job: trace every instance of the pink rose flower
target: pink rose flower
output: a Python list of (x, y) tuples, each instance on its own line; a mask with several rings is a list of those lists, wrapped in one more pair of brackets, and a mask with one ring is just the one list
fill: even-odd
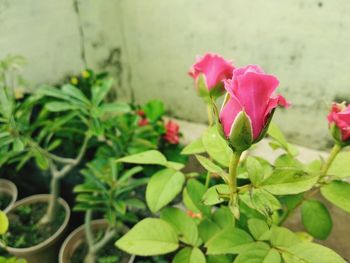
[[(220, 121), (222, 125), (225, 136), (232, 139), (234, 131), (234, 127), (240, 117), (244, 117), (245, 122), (243, 126), (249, 128), (247, 132), (250, 133), (250, 145), (258, 141), (265, 135), (269, 122), (276, 107), (279, 106), (287, 107), (289, 104), (282, 95), (274, 95), (274, 93), (279, 84), (278, 79), (272, 75), (266, 74), (259, 66), (253, 65), (249, 65), (243, 68), (234, 69), (232, 80), (225, 80), (225, 88), (227, 92), (220, 114)], [(231, 142), (234, 144), (240, 142)], [(242, 127), (242, 125), (237, 126)]]
[(341, 142), (345, 142), (349, 141), (350, 143), (350, 105), (346, 106), (345, 104), (341, 104), (333, 103), (331, 110), (327, 117), (328, 119), (329, 125), (332, 129), (332, 127), (336, 128), (334, 133), (333, 131), (333, 136), (337, 141)]
[[(195, 81), (196, 86), (200, 93), (216, 92), (217, 94), (220, 90), (222, 94), (223, 88), (223, 84), (222, 82), (224, 79), (231, 78), (234, 67), (231, 61), (228, 61), (219, 55), (215, 54), (207, 53), (202, 57), (197, 57), (197, 61), (192, 67), (188, 73)], [(201, 75), (204, 79), (204, 85), (206, 90), (201, 90), (201, 84), (199, 81)]]
[(164, 140), (171, 144), (178, 144), (179, 142), (179, 130), (180, 128), (178, 124), (177, 123), (170, 120), (169, 120), (165, 126), (166, 132), (163, 138), (164, 138)]

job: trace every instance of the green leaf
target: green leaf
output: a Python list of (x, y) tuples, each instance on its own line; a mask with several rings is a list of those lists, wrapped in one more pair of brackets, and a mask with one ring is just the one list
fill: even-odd
[(49, 102), (45, 104), (45, 108), (50, 111), (53, 112), (57, 112), (73, 110), (77, 110), (80, 108), (76, 105), (74, 105), (70, 103), (66, 102)]
[(101, 105), (100, 108), (101, 109), (103, 113), (109, 113), (120, 114), (130, 112), (131, 109), (129, 105), (130, 104), (118, 102), (113, 102), (115, 103), (106, 103)]
[(202, 200), (204, 204), (210, 206), (221, 203), (225, 201), (226, 200), (219, 195), (221, 195), (229, 197), (230, 193), (230, 190), (228, 185), (224, 184), (218, 184), (208, 189), (203, 196)]
[(20, 152), (24, 150), (24, 144), (21, 140), (20, 138), (15, 138), (13, 142), (13, 151), (18, 152)]
[(203, 219), (198, 226), (199, 235), (203, 242), (206, 242), (218, 232), (222, 229), (217, 225), (217, 224), (212, 221), (208, 219)]
[(225, 140), (219, 135), (217, 128), (215, 126), (208, 128), (204, 133), (202, 139), (203, 144), (210, 157), (220, 164), (221, 165), (225, 167), (228, 167), (229, 163), (232, 153), (232, 151)]
[(99, 105), (104, 99), (108, 93), (111, 88), (113, 83), (113, 79), (109, 78), (106, 78), (103, 82), (98, 85), (97, 85), (92, 88), (92, 101), (94, 105)]
[(231, 256), (223, 255), (210, 255), (208, 256), (207, 257), (207, 263), (232, 263), (232, 261)]
[(91, 104), (90, 103), (90, 102), (86, 97), (82, 91), (74, 86), (69, 84), (67, 84), (63, 86), (61, 90), (66, 94), (82, 102), (87, 105)]
[(270, 248), (266, 243), (259, 242), (252, 244), (248, 249), (240, 254), (234, 261), (234, 263), (280, 263), (280, 259), (279, 254), (276, 250), (273, 250), (277, 253), (277, 257), (276, 254), (272, 255), (271, 257), (270, 253), (271, 249)]
[(328, 171), (328, 174), (334, 176), (339, 179), (344, 178), (350, 177), (350, 164), (349, 166), (350, 160), (350, 152), (340, 152), (336, 157), (332, 163)]
[(205, 263), (206, 261), (205, 257), (201, 250), (200, 250), (197, 248), (192, 248), (186, 247), (182, 249), (175, 255), (175, 256), (172, 262), (173, 263)]
[(280, 148), (281, 148), (285, 150), (290, 155), (295, 156), (298, 154), (298, 150), (292, 145), (288, 143), (285, 137), (279, 127), (274, 123), (270, 123), (268, 131), (268, 135), (274, 139), (275, 140), (274, 144), (271, 145), (273, 149)]
[(5, 87), (1, 87), (0, 90), (0, 107), (1, 113), (2, 113), (4, 117), (9, 118), (11, 117), (12, 109), (12, 103), (9, 99), (5, 91), (6, 88)]
[(296, 234), (295, 234), (287, 228), (275, 226), (272, 226), (270, 232), (271, 230), (270, 240), (271, 244), (275, 247), (280, 247), (285, 248), (290, 247), (299, 243), (300, 241)]
[(181, 241), (187, 244), (194, 246), (196, 246), (198, 239), (198, 232), (196, 223), (193, 218), (189, 216), (183, 211), (177, 208), (165, 208), (161, 213), (160, 218), (172, 225), (178, 234)]
[[(302, 242), (288, 248), (285, 250), (292, 255), (296, 261), (292, 261), (295, 262), (320, 263), (346, 263), (346, 261), (340, 257), (337, 253), (328, 248), (321, 245), (309, 242)], [(282, 254), (285, 259), (286, 252)], [(290, 260), (286, 262), (291, 262)]]
[(235, 218), (234, 218), (232, 213), (228, 207), (224, 206), (223, 206), (219, 208), (213, 213), (212, 220), (222, 229), (228, 226), (234, 226), (235, 222)]
[(304, 164), (292, 156), (291, 156), (287, 154), (282, 154), (276, 159), (274, 163), (275, 167), (280, 168), (287, 168), (303, 170), (304, 168)]
[(253, 184), (253, 185), (258, 186), (264, 179), (264, 170), (262, 166), (258, 160), (253, 157), (249, 156), (248, 156), (246, 160), (246, 165), (249, 179), (250, 179)]
[(263, 262), (261, 263), (281, 263), (282, 261), (280, 254), (276, 249), (272, 248), (271, 248), (268, 253), (265, 257)]
[(138, 223), (128, 232), (121, 238), (117, 240), (115, 245), (120, 249), (130, 254), (145, 256), (159, 255), (169, 253), (177, 250), (179, 246), (177, 234), (175, 230), (166, 222), (160, 219), (150, 218), (146, 218)]
[(265, 190), (263, 189), (253, 189), (248, 192), (239, 195), (240, 200), (242, 201), (248, 206), (258, 211), (266, 217), (271, 217), (274, 211), (275, 211), (281, 208), (281, 206), (277, 198)]
[(166, 162), (166, 167), (171, 168), (175, 170), (181, 170), (185, 165), (181, 163), (169, 161)]
[(146, 201), (148, 206), (153, 213), (155, 213), (172, 201), (181, 191), (185, 181), (185, 177), (183, 173), (176, 171), (172, 169), (163, 169), (154, 174), (151, 178), (147, 186), (146, 193)]
[(186, 187), (183, 192), (183, 200), (186, 207), (190, 210), (197, 213), (201, 212), (202, 213), (206, 214), (210, 214), (211, 209), (210, 207), (203, 204), (202, 199), (203, 196), (206, 191), (206, 187), (195, 179), (189, 179), (187, 183)]
[(211, 238), (205, 245), (207, 249), (207, 255), (230, 254), (237, 254), (241, 252), (246, 247), (245, 245), (252, 243), (253, 239), (243, 230), (231, 226), (222, 230)]
[(321, 192), (324, 197), (329, 201), (340, 208), (349, 213), (350, 213), (350, 184), (342, 181), (332, 181), (331, 183), (322, 187), (321, 188)]
[(9, 225), (9, 222), (7, 217), (5, 213), (0, 210), (0, 235), (2, 235), (6, 233), (8, 229)]
[(144, 111), (147, 118), (152, 122), (154, 122), (161, 118), (164, 115), (165, 111), (164, 104), (162, 101), (158, 100), (151, 100), (142, 107)]
[(226, 183), (228, 179), (228, 176), (226, 172), (219, 166), (214, 163), (210, 160), (209, 159), (199, 155), (196, 155), (197, 160), (198, 160), (203, 167), (208, 171), (212, 173), (218, 174)]
[(202, 153), (206, 151), (203, 144), (202, 139), (203, 138), (199, 138), (187, 145), (181, 152), (181, 154), (186, 155), (197, 154)]
[(133, 163), (140, 164), (148, 164), (161, 165), (165, 166), (167, 165), (167, 161), (164, 155), (158, 151), (154, 150), (150, 150), (148, 151), (147, 151), (124, 157), (117, 160), (117, 162)]
[(45, 170), (48, 169), (49, 165), (47, 158), (42, 154), (36, 150), (32, 150), (33, 153), (35, 158), (35, 161), (37, 165), (41, 170)]
[(257, 240), (262, 240), (261, 238), (264, 234), (270, 230), (269, 227), (265, 221), (259, 219), (253, 218), (248, 220), (248, 226), (249, 230), (253, 237)]
[(332, 229), (332, 219), (330, 214), (328, 210), (324, 204), (316, 200), (307, 200), (302, 203), (301, 211), (301, 215), (303, 224), (308, 232), (313, 236), (319, 239), (326, 240), (329, 235)]
[(275, 170), (270, 177), (263, 181), (262, 188), (275, 195), (283, 195), (296, 194), (310, 190), (314, 186), (318, 179), (318, 175), (309, 175), (297, 169), (280, 169)]
[(236, 116), (234, 121), (232, 125), (231, 132), (229, 138), (231, 145), (234, 147), (235, 151), (242, 152), (248, 149), (249, 149), (253, 142), (253, 134), (251, 121), (247, 114), (246, 114), (244, 110), (243, 110)]

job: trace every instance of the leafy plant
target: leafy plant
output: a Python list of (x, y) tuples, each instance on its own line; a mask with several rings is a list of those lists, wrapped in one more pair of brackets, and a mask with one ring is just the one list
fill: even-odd
[[(142, 209), (144, 206), (143, 202), (137, 198), (132, 196), (132, 192), (138, 187), (148, 182), (148, 178), (133, 179), (133, 176), (141, 172), (143, 167), (137, 166), (130, 169), (122, 170), (121, 165), (117, 163), (111, 158), (95, 158), (92, 162), (88, 163), (86, 168), (81, 171), (85, 178), (84, 183), (75, 187), (74, 192), (78, 194), (76, 198), (77, 203), (74, 208), (75, 211), (85, 211), (85, 234), (88, 246), (88, 253), (83, 262), (96, 262), (96, 257), (99, 251), (108, 243), (117, 236), (118, 232), (122, 231), (127, 227), (122, 223), (131, 218), (135, 218), (135, 215), (129, 213), (129, 209)], [(109, 226), (105, 229), (103, 237), (100, 240), (96, 241), (92, 227), (91, 222), (94, 213), (98, 214), (107, 220)]]

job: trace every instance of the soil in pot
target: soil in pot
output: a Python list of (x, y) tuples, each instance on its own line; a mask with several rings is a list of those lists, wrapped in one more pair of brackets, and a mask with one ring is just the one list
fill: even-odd
[(10, 204), (12, 200), (12, 196), (9, 194), (2, 192), (0, 192), (0, 210), (5, 210), (9, 204)]
[(46, 202), (37, 202), (39, 203), (34, 203), (20, 206), (12, 210), (8, 215), (10, 223), (9, 230), (6, 235), (7, 245), (14, 248), (26, 248), (34, 246), (46, 240), (52, 236), (62, 225), (65, 219), (65, 210), (63, 206), (59, 205), (58, 208), (57, 215), (52, 223), (48, 224), (41, 225), (39, 222), (46, 212), (48, 205)]
[[(123, 263), (127, 263), (129, 260), (130, 256), (117, 249), (115, 245), (114, 244), (116, 240), (114, 239), (113, 239), (109, 242), (97, 253), (96, 258), (96, 263), (116, 263), (114, 262)], [(70, 263), (83, 263), (86, 256), (88, 252), (88, 246), (86, 242), (82, 242), (75, 250), (70, 260)], [(100, 230), (95, 233), (97, 241), (101, 239), (104, 234), (104, 230)]]

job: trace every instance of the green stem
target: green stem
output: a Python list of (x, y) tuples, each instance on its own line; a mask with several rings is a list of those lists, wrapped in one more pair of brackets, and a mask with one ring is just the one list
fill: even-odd
[(229, 167), (229, 184), (231, 191), (231, 193), (236, 193), (237, 191), (237, 169), (241, 154), (243, 154), (240, 152), (234, 152), (230, 160)]
[(67, 164), (63, 166), (61, 170), (57, 170), (57, 168), (52, 159), (49, 161), (49, 165), (51, 173), (51, 181), (50, 198), (48, 208), (46, 213), (40, 221), (40, 224), (46, 224), (51, 223), (54, 219), (56, 215), (57, 206), (58, 202), (59, 190), (59, 181), (75, 167), (79, 164), (83, 157), (86, 151), (88, 143), (90, 137), (86, 135), (80, 151), (77, 156), (72, 163)]
[(320, 179), (322, 179), (327, 176), (327, 173), (332, 163), (337, 155), (341, 150), (342, 148), (343, 147), (338, 144), (335, 144), (330, 153), (328, 157), (321, 170)]
[(213, 124), (213, 118), (211, 106), (210, 104), (207, 104), (207, 113), (209, 126), (212, 126)]
[(209, 187), (210, 182), (211, 174), (210, 172), (207, 172), (205, 184), (206, 189), (210, 188)]
[[(207, 113), (208, 121), (210, 128), (213, 124), (213, 119), (211, 106), (208, 102), (207, 107)], [(211, 173), (209, 172), (207, 172), (205, 184), (206, 189), (208, 189), (210, 183)]]
[(44, 216), (40, 221), (40, 224), (47, 224), (53, 221), (56, 213), (58, 201), (59, 189), (59, 178), (55, 175), (52, 176), (51, 185), (51, 190), (49, 202), (46, 214)]

